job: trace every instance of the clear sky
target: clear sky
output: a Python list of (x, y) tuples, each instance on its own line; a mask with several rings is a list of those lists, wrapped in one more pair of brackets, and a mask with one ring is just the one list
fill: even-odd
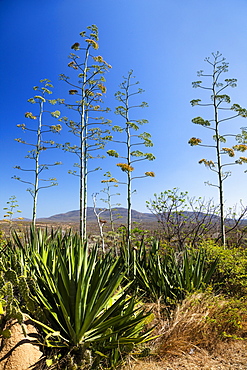
[[(246, 22), (247, 0), (96, 0), (92, 2), (80, 0), (47, 0), (43, 1), (23, 0), (0, 0), (1, 91), (0, 112), (0, 220), (4, 213), (3, 208), (12, 195), (16, 195), (23, 217), (31, 218), (32, 198), (26, 190), (27, 186), (10, 178), (15, 175), (25, 175), (14, 169), (16, 165), (30, 167), (31, 161), (24, 158), (29, 147), (16, 142), (15, 138), (23, 137), (22, 130), (15, 125), (28, 122), (23, 113), (35, 109), (26, 100), (34, 95), (33, 86), (38, 85), (40, 79), (49, 78), (54, 86), (53, 97), (68, 98), (68, 86), (58, 78), (60, 73), (68, 74), (68, 55), (72, 44), (81, 40), (79, 33), (94, 23), (99, 27), (99, 53), (113, 67), (107, 75), (105, 104), (114, 111), (117, 102), (114, 97), (122, 78), (131, 68), (145, 93), (139, 98), (148, 102), (149, 107), (135, 113), (150, 121), (142, 130), (151, 133), (154, 144), (152, 151), (157, 159), (152, 162), (146, 161), (136, 167), (137, 174), (153, 170), (157, 177), (137, 180), (134, 184), (133, 208), (142, 212), (147, 211), (145, 201), (151, 199), (154, 193), (177, 187), (193, 196), (218, 199), (217, 189), (203, 184), (208, 180), (216, 182), (214, 175), (197, 161), (204, 157), (210, 159), (212, 155), (206, 149), (188, 146), (188, 141), (192, 136), (205, 138), (205, 130), (191, 123), (191, 119), (197, 116), (205, 116), (202, 108), (190, 107), (190, 100), (202, 97), (201, 91), (192, 88), (191, 82), (198, 79), (196, 71), (208, 68), (203, 59), (218, 49), (230, 64), (229, 71), (224, 78), (238, 78), (238, 88), (229, 91), (233, 102), (247, 108), (247, 51), (246, 47), (247, 31)], [(49, 170), (48, 176), (57, 178), (59, 185), (39, 192), (38, 217), (45, 217), (79, 208), (78, 193), (78, 178), (67, 174), (76, 160), (72, 154), (55, 151), (50, 154), (51, 160), (62, 161), (63, 165)], [(232, 206), (242, 200), (247, 205), (246, 185), (247, 177), (243, 166), (232, 166), (232, 176), (225, 181), (225, 196), (227, 205)], [(88, 205), (92, 205), (91, 194), (101, 190), (103, 173), (109, 169), (117, 179), (123, 179), (121, 171), (116, 167), (116, 160), (108, 158), (96, 164), (101, 166), (102, 170), (89, 176)], [(238, 133), (240, 128), (247, 125), (247, 121), (240, 119), (232, 122), (229, 128), (232, 133)], [(126, 207), (126, 189), (122, 185), (118, 190), (122, 194), (115, 201)], [(59, 137), (60, 142), (74, 141), (65, 127)], [(110, 112), (109, 117), (116, 124), (121, 124), (119, 117)], [(111, 144), (106, 149), (113, 149)]]

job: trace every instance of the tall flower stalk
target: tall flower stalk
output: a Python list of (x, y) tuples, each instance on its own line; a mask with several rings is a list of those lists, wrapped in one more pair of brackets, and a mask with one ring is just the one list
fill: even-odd
[(26, 158), (30, 159), (34, 161), (34, 168), (28, 169), (17, 166), (13, 167), (24, 172), (33, 174), (33, 180), (25, 180), (15, 175), (13, 178), (23, 183), (30, 185), (31, 186), (27, 189), (33, 198), (32, 221), (34, 227), (36, 223), (37, 211), (38, 195), (40, 190), (46, 188), (58, 185), (56, 178), (41, 179), (40, 176), (43, 171), (49, 169), (49, 167), (61, 164), (61, 162), (55, 162), (51, 164), (45, 163), (47, 164), (40, 163), (40, 158), (43, 152), (49, 149), (56, 148), (55, 140), (45, 140), (44, 137), (47, 133), (59, 133), (63, 127), (59, 124), (53, 125), (48, 125), (44, 123), (44, 114), (48, 113), (53, 117), (57, 119), (60, 115), (60, 111), (56, 110), (51, 112), (45, 109), (46, 104), (49, 103), (55, 105), (60, 99), (54, 100), (56, 99), (51, 100), (47, 99), (46, 96), (52, 94), (51, 88), (53, 87), (49, 79), (39, 80), (42, 85), (41, 87), (35, 86), (33, 89), (39, 93), (32, 98), (28, 99), (29, 103), (38, 105), (38, 114), (37, 116), (30, 112), (25, 112), (25, 117), (37, 123), (36, 127), (31, 126), (29, 127), (25, 124), (19, 124), (16, 126), (20, 128), (25, 132), (30, 132), (36, 134), (36, 142), (32, 143), (19, 138), (15, 139), (18, 142), (32, 147), (33, 149), (29, 150)]
[[(218, 180), (217, 184), (207, 183), (217, 188), (219, 192), (220, 212), (220, 226), (221, 240), (224, 246), (226, 242), (225, 233), (224, 206), (224, 193), (223, 182), (231, 175), (231, 171), (225, 171), (225, 167), (230, 165), (247, 163), (247, 158), (242, 156), (238, 159), (234, 161), (226, 161), (222, 158), (226, 155), (231, 159), (235, 157), (236, 151), (243, 152), (247, 150), (247, 145), (245, 145), (247, 140), (247, 133), (246, 129), (242, 128), (242, 134), (237, 134), (225, 133), (222, 127), (226, 121), (239, 117), (247, 118), (247, 110), (243, 108), (238, 104), (234, 104), (229, 107), (231, 101), (230, 96), (223, 92), (229, 87), (233, 88), (237, 86), (237, 79), (227, 79), (220, 81), (223, 73), (228, 72), (228, 64), (219, 52), (212, 53), (212, 58), (206, 58), (205, 61), (210, 65), (212, 72), (204, 73), (202, 70), (198, 72), (198, 76), (206, 79), (210, 79), (210, 84), (205, 85), (200, 81), (196, 81), (191, 84), (195, 88), (200, 88), (209, 92), (209, 102), (202, 103), (200, 99), (195, 99), (191, 101), (191, 106), (196, 106), (211, 107), (212, 111), (212, 119), (204, 119), (201, 117), (195, 117), (191, 122), (202, 126), (212, 132), (212, 144), (204, 144), (200, 138), (192, 137), (188, 143), (192, 146), (202, 146), (215, 149), (215, 160), (202, 158), (199, 162), (217, 174)], [(226, 143), (229, 136), (234, 138), (240, 143), (231, 147), (226, 147)], [(228, 117), (225, 112), (232, 112)]]
[(88, 169), (88, 160), (94, 158), (99, 158), (101, 155), (94, 155), (95, 151), (103, 149), (106, 141), (108, 138), (109, 130), (104, 127), (110, 122), (106, 120), (101, 116), (95, 116), (100, 112), (108, 111), (108, 109), (102, 109), (100, 105), (102, 102), (102, 97), (106, 92), (104, 73), (111, 67), (100, 55), (94, 56), (90, 53), (98, 48), (98, 31), (97, 26), (93, 25), (88, 27), (89, 35), (85, 32), (81, 32), (80, 36), (84, 38), (85, 43), (85, 47), (81, 47), (79, 42), (74, 43), (71, 48), (77, 52), (83, 52), (83, 61), (78, 54), (72, 53), (68, 57), (72, 60), (68, 63), (68, 67), (76, 71), (78, 80), (76, 83), (70, 81), (70, 77), (63, 75), (59, 77), (70, 86), (69, 95), (77, 99), (72, 103), (64, 103), (66, 107), (78, 114), (79, 118), (77, 121), (62, 116), (61, 121), (68, 126), (70, 132), (77, 138), (78, 142), (74, 145), (68, 142), (62, 146), (64, 150), (76, 154), (78, 162), (73, 165), (79, 170), (71, 170), (68, 172), (79, 177), (80, 235), (84, 239), (86, 235), (87, 190), (88, 174), (100, 168)]
[[(155, 157), (152, 153), (139, 151), (141, 150), (134, 149), (139, 146), (152, 147), (153, 145), (150, 134), (146, 132), (139, 134), (134, 133), (139, 130), (140, 126), (148, 122), (147, 120), (143, 119), (136, 120), (131, 117), (131, 112), (136, 108), (143, 108), (148, 106), (145, 101), (138, 105), (135, 104), (131, 105), (131, 98), (136, 95), (145, 92), (141, 89), (133, 90), (135, 86), (139, 84), (139, 82), (132, 82), (133, 77), (133, 71), (130, 71), (127, 77), (124, 77), (124, 81), (120, 84), (120, 90), (115, 95), (116, 99), (120, 102), (120, 106), (116, 107), (115, 114), (123, 118), (123, 125), (116, 125), (112, 127), (113, 131), (123, 134), (124, 138), (119, 140), (115, 139), (111, 141), (124, 145), (125, 149), (119, 153), (115, 150), (107, 150), (107, 155), (117, 158), (121, 158), (125, 161), (117, 164), (117, 166), (126, 174), (127, 180), (124, 184), (127, 184), (127, 242), (130, 246), (131, 234), (131, 221), (132, 199), (132, 180), (139, 178), (143, 178), (148, 176), (153, 177), (155, 176), (153, 172), (149, 171), (140, 176), (133, 176), (134, 166), (139, 161), (147, 160), (151, 161), (155, 159)], [(119, 184), (124, 183), (118, 182)]]

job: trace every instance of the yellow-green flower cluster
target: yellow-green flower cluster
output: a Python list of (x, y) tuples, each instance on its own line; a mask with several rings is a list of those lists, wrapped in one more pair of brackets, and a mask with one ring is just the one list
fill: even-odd
[(93, 59), (97, 62), (105, 64), (108, 68), (112, 68), (112, 66), (105, 61), (102, 56), (98, 55), (100, 56), (93, 57)]
[[(92, 98), (95, 94), (94, 92), (88, 89), (86, 89), (85, 92), (87, 96), (92, 96)], [(96, 95), (97, 95), (98, 94), (96, 94)]]
[(25, 143), (25, 141), (20, 138), (17, 138), (15, 139), (14, 140), (20, 143), (26, 144)]
[(149, 172), (145, 172), (145, 175), (151, 177), (155, 177), (155, 173), (151, 171), (147, 171)]
[(17, 127), (19, 127), (23, 129), (24, 131), (26, 129), (26, 125), (24, 124), (17, 124)]
[(241, 144), (233, 146), (233, 149), (239, 151), (243, 152), (247, 150), (247, 145), (243, 144)]
[(247, 158), (245, 157), (240, 157), (238, 162), (239, 164), (246, 163), (247, 163)]
[(202, 141), (202, 140), (198, 138), (193, 137), (187, 142), (192, 146), (199, 145)]
[(74, 95), (78, 93), (78, 90), (76, 90), (72, 89), (74, 90), (69, 90), (69, 94), (72, 95)]
[(109, 150), (108, 149), (107, 154), (113, 157), (117, 157), (115, 158), (119, 157), (119, 155), (115, 150)]
[(55, 132), (60, 132), (62, 130), (62, 126), (59, 124), (55, 125), (50, 126), (52, 131)]
[(72, 68), (77, 70), (78, 68), (78, 67), (74, 61), (72, 61), (68, 63), (68, 67), (72, 67)]
[(234, 157), (235, 155), (235, 153), (233, 149), (231, 148), (223, 148), (221, 149), (231, 157)]
[(116, 179), (112, 177), (113, 178), (111, 178), (107, 180), (101, 180), (101, 183), (107, 183), (112, 182), (117, 183), (118, 181)]
[(215, 165), (213, 161), (211, 160), (209, 160), (209, 161), (205, 159), (201, 159), (199, 162), (199, 164), (202, 164), (202, 162), (205, 166), (210, 167), (215, 167)]
[(91, 39), (85, 39), (85, 41), (92, 45), (93, 48), (97, 50), (99, 47), (98, 43), (95, 41)]
[(46, 99), (41, 96), (37, 95), (38, 96), (34, 96), (34, 99), (38, 99), (43, 102), (46, 102)]
[(135, 169), (133, 167), (125, 163), (118, 163), (117, 166), (121, 168), (122, 171), (127, 172), (131, 172)]
[(81, 45), (77, 42), (75, 43), (71, 46), (71, 49), (78, 50), (79, 50), (80, 46)]
[(104, 63), (104, 61), (103, 57), (99, 55), (100, 56), (93, 57), (94, 60), (100, 63)]
[(35, 117), (31, 112), (26, 112), (25, 115), (26, 118), (35, 119), (37, 119), (36, 115)]
[(106, 93), (106, 87), (102, 84), (100, 83), (97, 85), (98, 87), (102, 92), (102, 93)]

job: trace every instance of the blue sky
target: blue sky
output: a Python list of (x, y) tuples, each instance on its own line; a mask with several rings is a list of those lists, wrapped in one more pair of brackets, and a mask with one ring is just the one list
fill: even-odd
[[(206, 149), (188, 146), (188, 141), (192, 136), (204, 138), (206, 134), (203, 128), (192, 124), (191, 119), (196, 116), (205, 116), (203, 109), (190, 107), (190, 100), (202, 97), (201, 91), (192, 88), (191, 82), (197, 80), (197, 70), (208, 68), (203, 59), (218, 49), (230, 64), (229, 72), (224, 78), (238, 78), (238, 88), (229, 91), (233, 101), (247, 108), (247, 51), (245, 44), (247, 37), (246, 19), (247, 9), (247, 0), (187, 0), (168, 1), (164, 0), (97, 0), (90, 2), (79, 0), (47, 0), (42, 2), (29, 0), (16, 1), (12, 0), (0, 0), (0, 44), (2, 53), (0, 71), (1, 79), (0, 121), (0, 220), (4, 213), (3, 209), (11, 195), (16, 195), (23, 217), (31, 218), (32, 199), (25, 185), (10, 178), (21, 173), (12, 168), (16, 165), (30, 166), (30, 161), (24, 158), (29, 148), (13, 140), (24, 135), (16, 124), (27, 123), (23, 114), (34, 108), (26, 101), (34, 94), (32, 87), (38, 84), (40, 79), (47, 78), (54, 84), (53, 97), (68, 98), (68, 86), (58, 78), (60, 73), (68, 74), (68, 57), (72, 43), (80, 41), (79, 33), (92, 23), (99, 27), (99, 53), (113, 68), (107, 74), (105, 105), (113, 110), (117, 104), (114, 95), (127, 72), (131, 69), (145, 92), (139, 99), (147, 101), (150, 107), (135, 113), (141, 118), (146, 118), (150, 122), (142, 129), (151, 133), (154, 144), (152, 151), (157, 159), (152, 162), (144, 162), (135, 168), (137, 172), (154, 171), (157, 177), (138, 180), (134, 183), (133, 208), (143, 212), (147, 211), (145, 201), (151, 199), (154, 193), (177, 187), (193, 196), (218, 199), (217, 189), (204, 184), (206, 180), (217, 181), (213, 174), (197, 162), (203, 157), (211, 159), (213, 155)], [(72, 154), (53, 151), (50, 160), (62, 160), (63, 165), (49, 170), (48, 176), (57, 178), (59, 185), (39, 192), (38, 217), (43, 217), (78, 209), (78, 179), (66, 173), (76, 161)], [(242, 166), (232, 166), (232, 176), (225, 181), (225, 197), (227, 206), (232, 206), (242, 200), (247, 205), (246, 186), (247, 174)], [(91, 206), (91, 194), (102, 190), (103, 173), (109, 169), (117, 179), (123, 179), (121, 171), (116, 167), (116, 161), (108, 158), (98, 163), (103, 169), (89, 177), (88, 201)], [(230, 133), (238, 133), (240, 128), (247, 125), (247, 121), (240, 119), (229, 124)], [(122, 194), (114, 200), (126, 208), (126, 188), (122, 186), (117, 190)], [(64, 127), (59, 139), (63, 142), (74, 140)], [(111, 112), (107, 118), (112, 119), (114, 124), (121, 124), (118, 117)]]

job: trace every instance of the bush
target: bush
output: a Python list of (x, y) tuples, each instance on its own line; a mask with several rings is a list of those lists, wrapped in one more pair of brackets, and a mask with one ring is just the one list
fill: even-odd
[(239, 247), (227, 248), (217, 244), (213, 240), (208, 240), (201, 243), (200, 247), (206, 251), (207, 261), (209, 262), (217, 258), (218, 262), (217, 266), (212, 278), (212, 284), (216, 292), (220, 292), (230, 296), (242, 297), (242, 296), (247, 294), (247, 249)]

